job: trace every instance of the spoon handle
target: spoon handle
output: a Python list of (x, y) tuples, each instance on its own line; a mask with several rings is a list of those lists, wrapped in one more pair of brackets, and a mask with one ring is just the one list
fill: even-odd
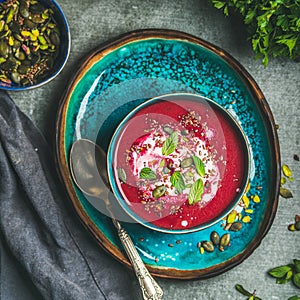
[(119, 237), (128, 256), (137, 277), (140, 285), (144, 300), (161, 300), (163, 295), (163, 291), (151, 275), (144, 264), (135, 247), (130, 237), (126, 231), (122, 226), (117, 220), (113, 219), (114, 224), (117, 229)]

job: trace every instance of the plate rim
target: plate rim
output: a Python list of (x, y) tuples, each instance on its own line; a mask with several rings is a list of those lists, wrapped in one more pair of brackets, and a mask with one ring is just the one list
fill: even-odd
[(270, 193), (269, 199), (265, 212), (266, 216), (263, 220), (255, 237), (244, 250), (232, 258), (224, 262), (205, 269), (193, 270), (179, 270), (174, 268), (156, 267), (146, 265), (152, 275), (164, 278), (181, 279), (207, 279), (223, 273), (231, 269), (241, 263), (252, 254), (259, 245), (271, 227), (274, 220), (278, 205), (279, 190), (280, 168), (281, 164), (279, 142), (273, 115), (267, 102), (261, 90), (256, 82), (247, 70), (232, 56), (224, 50), (213, 44), (193, 35), (180, 31), (165, 29), (140, 29), (120, 35), (98, 46), (80, 60), (82, 62), (78, 69), (71, 78), (60, 100), (56, 118), (55, 145), (55, 156), (57, 172), (64, 187), (66, 188), (68, 197), (76, 213), (84, 227), (89, 231), (103, 249), (117, 260), (126, 266), (132, 268), (130, 263), (126, 256), (120, 249), (109, 242), (105, 235), (97, 227), (86, 212), (77, 197), (72, 181), (67, 160), (64, 146), (65, 142), (64, 135), (66, 123), (66, 115), (71, 93), (87, 70), (109, 53), (126, 44), (137, 41), (159, 38), (169, 40), (176, 40), (190, 42), (213, 52), (227, 62), (238, 74), (249, 91), (260, 110), (269, 137), (271, 162), (275, 161), (271, 166), (273, 175), (271, 185), (275, 187)]

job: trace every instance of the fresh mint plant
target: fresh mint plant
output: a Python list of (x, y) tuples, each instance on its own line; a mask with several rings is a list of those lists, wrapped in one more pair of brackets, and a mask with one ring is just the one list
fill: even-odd
[(269, 57), (288, 57), (293, 60), (300, 60), (300, 0), (275, 0), (271, 1), (267, 0), (254, 1), (244, 0), (212, 0), (213, 5), (218, 9), (223, 10), (224, 14), (228, 17), (231, 8), (238, 12), (243, 16), (243, 20), (247, 28), (252, 44), (253, 49), (256, 53), (256, 57), (262, 59), (264, 66), (268, 66)]
[(294, 259), (293, 261), (294, 263), (292, 264), (280, 266), (274, 268), (269, 271), (268, 274), (273, 277), (276, 278), (276, 283), (279, 284), (284, 284), (292, 280), (292, 281), (297, 288), (300, 288), (300, 260)]
[(202, 177), (206, 176), (205, 175), (205, 166), (202, 160), (198, 157), (197, 156), (193, 156), (192, 158), (196, 169), (198, 174)]

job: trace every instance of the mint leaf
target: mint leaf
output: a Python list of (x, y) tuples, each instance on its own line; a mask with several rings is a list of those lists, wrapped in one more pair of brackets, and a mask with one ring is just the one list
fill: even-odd
[(290, 271), (293, 269), (289, 266), (280, 266), (278, 267), (271, 269), (273, 270), (268, 271), (268, 274), (272, 276), (273, 277), (281, 279), (283, 277)]
[(273, 1), (271, 6), (269, 1), (248, 1), (226, 0), (211, 0), (215, 7), (223, 11), (226, 16), (228, 16), (230, 8), (240, 13), (247, 29), (249, 37), (252, 41), (252, 48), (256, 54), (256, 58), (262, 59), (263, 64), (267, 67), (269, 57), (288, 57), (296, 61), (300, 54), (300, 47), (299, 30), (300, 26), (299, 9), (299, 1), (291, 0), (277, 0)]
[(239, 284), (236, 284), (235, 287), (237, 291), (246, 296), (251, 297), (252, 295), (251, 293), (246, 290), (245, 290), (243, 286)]
[(287, 299), (290, 300), (300, 300), (300, 296), (299, 298), (297, 295), (295, 295)]
[(214, 5), (217, 9), (220, 9), (224, 7), (226, 3), (221, 1), (214, 0), (212, 1)]
[(277, 278), (276, 280), (276, 284), (285, 284), (289, 282), (290, 280), (291, 279), (281, 278)]
[(237, 291), (244, 295), (248, 297), (247, 299), (250, 300), (262, 300), (262, 299), (256, 296), (255, 293), (256, 292), (251, 293), (245, 289), (244, 288), (242, 285), (238, 284), (236, 284), (235, 287)]
[(250, 24), (253, 20), (255, 17), (255, 11), (253, 10), (249, 10), (246, 15), (244, 20), (245, 24)]
[(204, 191), (204, 186), (203, 182), (201, 178), (199, 178), (199, 179), (195, 181), (190, 190), (188, 197), (188, 203), (191, 205), (195, 204), (201, 200), (202, 195)]
[(198, 174), (202, 177), (206, 176), (205, 175), (205, 166), (203, 162), (200, 158), (196, 156), (192, 156), (195, 167)]
[(148, 167), (144, 167), (140, 172), (140, 178), (148, 180), (155, 180), (157, 177), (155, 173), (156, 172), (154, 172)]
[(179, 193), (183, 193), (182, 192), (185, 188), (185, 184), (182, 176), (180, 172), (179, 171), (175, 171), (171, 176), (170, 180), (172, 185), (177, 189)]
[(295, 266), (296, 272), (296, 273), (300, 273), (300, 260), (294, 259), (293, 261)]
[(291, 270), (289, 271), (288, 271), (285, 278), (289, 281), (291, 279), (293, 275), (293, 271)]
[(168, 155), (175, 151), (176, 148), (178, 144), (178, 134), (175, 130), (165, 141), (162, 148), (162, 155)]
[(298, 274), (294, 274), (293, 279), (293, 281), (296, 287), (300, 288), (300, 273), (296, 273)]
[(278, 40), (277, 39), (276, 43), (283, 44), (287, 46), (289, 50), (291, 56), (293, 51), (293, 50), (296, 45), (297, 39), (298, 38), (283, 38)]

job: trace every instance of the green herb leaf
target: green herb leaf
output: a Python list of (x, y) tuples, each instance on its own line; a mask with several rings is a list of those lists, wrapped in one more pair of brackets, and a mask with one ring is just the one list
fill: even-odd
[(170, 180), (172, 185), (177, 189), (179, 193), (183, 193), (181, 192), (185, 189), (185, 185), (184, 180), (180, 172), (179, 171), (175, 171), (171, 176)]
[(292, 271), (288, 271), (286, 275), (286, 279), (289, 281), (292, 277), (293, 275), (293, 271), (291, 270)]
[(188, 203), (191, 205), (195, 204), (201, 200), (203, 192), (204, 192), (204, 186), (203, 182), (201, 178), (199, 178), (199, 179), (195, 181), (190, 190), (188, 197)]
[(291, 0), (277, 0), (273, 1), (271, 6), (269, 1), (259, 1), (215, 0), (211, 0), (214, 5), (217, 9), (223, 10), (224, 13), (227, 17), (229, 13), (229, 8), (239, 12), (243, 17), (244, 22), (248, 30), (249, 37), (252, 41), (252, 47), (256, 54), (256, 58), (262, 59), (264, 66), (267, 66), (270, 57), (288, 57), (296, 61), (300, 54), (300, 47), (299, 30), (300, 26), (299, 9), (299, 1)]
[(272, 269), (273, 270), (268, 271), (268, 274), (272, 276), (272, 277), (279, 278), (279, 279), (285, 276), (288, 272), (292, 270), (293, 269), (289, 266), (281, 266), (277, 267)]
[(236, 284), (235, 287), (237, 291), (244, 295), (249, 297), (253, 295), (248, 291), (245, 289), (244, 288), (242, 285), (238, 284)]
[(291, 56), (292, 54), (292, 52), (296, 44), (297, 40), (298, 39), (290, 38), (286, 39), (282, 38), (284, 39), (280, 39), (276, 41), (276, 43), (283, 44), (287, 46), (289, 50)]
[(293, 261), (295, 266), (296, 272), (296, 273), (300, 273), (300, 260), (294, 259)]
[(162, 155), (168, 155), (175, 151), (176, 148), (178, 144), (178, 134), (175, 130), (165, 141), (162, 148)]
[(198, 174), (202, 177), (206, 176), (205, 175), (205, 167), (203, 162), (200, 158), (196, 156), (192, 156), (194, 164)]
[(249, 10), (246, 15), (244, 20), (245, 22), (245, 24), (250, 24), (252, 21), (254, 17), (255, 19), (255, 11), (253, 10)]
[(287, 299), (290, 300), (300, 300), (300, 296), (299, 298), (297, 295), (295, 295)]
[(156, 172), (154, 172), (148, 167), (144, 167), (140, 172), (140, 178), (148, 180), (155, 180), (157, 177), (155, 173)]
[(227, 5), (225, 6), (223, 11), (226, 16), (230, 15), (229, 14), (229, 9)]
[(214, 0), (212, 1), (215, 7), (219, 9), (223, 8), (225, 6), (225, 2)]
[(300, 273), (296, 273), (298, 274), (294, 274), (293, 279), (293, 281), (296, 287), (300, 288)]
[(276, 284), (285, 284), (289, 282), (290, 280), (291, 279), (281, 278), (277, 278), (276, 280)]

